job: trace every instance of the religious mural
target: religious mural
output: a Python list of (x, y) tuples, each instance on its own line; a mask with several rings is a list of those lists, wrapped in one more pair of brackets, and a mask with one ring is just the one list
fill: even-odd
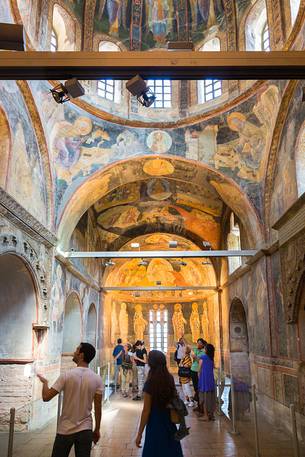
[[(0, 159), (3, 166), (0, 171), (1, 181), (8, 193), (17, 200), (20, 204), (43, 224), (47, 225), (47, 197), (43, 167), (38, 144), (31, 120), (23, 98), (15, 81), (0, 81), (0, 104), (3, 109), (0, 122), (1, 134), (2, 152), (4, 146), (8, 147), (5, 154)], [(7, 171), (6, 181), (4, 177), (5, 170)], [(6, 119), (2, 115), (4, 110)], [(11, 137), (9, 146), (9, 135)], [(9, 153), (9, 163), (7, 162), (8, 158)]]

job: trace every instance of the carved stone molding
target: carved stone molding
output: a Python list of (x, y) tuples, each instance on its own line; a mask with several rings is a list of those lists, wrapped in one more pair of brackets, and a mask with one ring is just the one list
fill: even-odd
[(18, 235), (10, 233), (0, 233), (0, 255), (7, 254), (14, 254), (22, 258), (23, 258), (33, 277), (35, 282), (36, 288), (39, 294), (40, 303), (45, 311), (48, 307), (49, 293), (49, 282), (48, 273), (42, 260), (39, 256), (34, 248), (26, 238), (19, 237)]
[(37, 241), (49, 247), (55, 246), (57, 242), (56, 236), (52, 233), (38, 221), (26, 210), (12, 197), (8, 194), (0, 187), (0, 213), (4, 216), (21, 230)]
[(286, 309), (288, 323), (294, 323), (297, 321), (299, 300), (299, 296), (303, 285), (304, 285), (305, 269), (305, 231), (295, 238), (280, 248), (281, 266), (283, 279)]

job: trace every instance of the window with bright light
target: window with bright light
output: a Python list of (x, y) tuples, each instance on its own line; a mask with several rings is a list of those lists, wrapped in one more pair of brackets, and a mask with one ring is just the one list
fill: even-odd
[[(198, 81), (198, 103), (205, 103), (214, 99), (222, 95), (222, 81), (218, 79), (208, 79), (204, 80)], [(219, 38), (215, 37), (205, 43), (199, 50), (205, 52), (216, 51), (220, 51), (220, 42)]]
[(300, 0), (290, 0), (290, 5), (291, 17), (291, 21), (292, 25), (293, 25), (295, 21), (298, 14), (299, 9), (300, 5)]
[(50, 48), (52, 52), (53, 52), (57, 51), (58, 47), (58, 41), (56, 33), (54, 30), (55, 29), (52, 29), (51, 36)]
[(166, 353), (168, 348), (168, 311), (165, 309), (161, 309), (160, 308), (156, 309), (150, 310), (149, 315), (149, 330), (150, 346), (150, 350), (159, 350)]
[(171, 94), (172, 90), (171, 85), (171, 81), (168, 79), (163, 79), (161, 80), (148, 80), (146, 85), (150, 87), (150, 88), (157, 98), (155, 102), (151, 105), (154, 108), (171, 108), (171, 100), (172, 96)]
[(270, 37), (268, 23), (266, 22), (263, 28), (262, 35), (262, 50), (265, 51), (270, 51)]
[[(235, 216), (233, 212), (232, 211), (230, 218), (230, 231), (227, 237), (227, 249), (229, 250), (233, 250), (237, 251), (241, 250), (240, 230), (239, 225), (235, 220)], [(242, 261), (240, 256), (236, 256), (234, 257), (228, 257), (228, 260), (229, 274), (233, 273), (234, 271), (242, 265)]]
[[(98, 80), (97, 85), (97, 92), (98, 96), (110, 101), (115, 101), (116, 103), (120, 102), (121, 81), (116, 81), (112, 79), (101, 79), (103, 80)], [(110, 41), (101, 41), (99, 44), (99, 51), (104, 52), (119, 52), (121, 48), (114, 43)]]

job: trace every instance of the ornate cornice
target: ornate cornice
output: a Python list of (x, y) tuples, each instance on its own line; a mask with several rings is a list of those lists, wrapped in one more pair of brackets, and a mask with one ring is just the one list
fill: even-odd
[(84, 274), (77, 269), (76, 267), (70, 260), (58, 253), (54, 256), (66, 269), (68, 271), (74, 276), (78, 278), (81, 281), (86, 284), (93, 289), (94, 289), (98, 292), (101, 292), (101, 288), (98, 284), (98, 283), (94, 281), (89, 277)]
[(264, 202), (265, 224), (266, 230), (268, 235), (270, 228), (270, 209), (274, 183), (274, 178), (276, 163), (277, 163), (278, 153), (281, 141), (282, 133), (288, 113), (291, 100), (296, 89), (298, 81), (293, 80), (288, 83), (279, 108), (272, 139), (266, 170), (264, 189)]
[(25, 81), (17, 81), (17, 84), (20, 90), (23, 97), (29, 113), (35, 133), (39, 148), (43, 166), (46, 185), (47, 195), (47, 221), (49, 227), (50, 225), (53, 229), (54, 219), (53, 188), (53, 181), (50, 162), (49, 153), (48, 147), (45, 135), (40, 116), (31, 91), (27, 82)]
[(25, 209), (12, 197), (8, 194), (0, 187), (0, 213), (4, 216), (21, 230), (26, 233), (32, 238), (39, 242), (44, 244), (48, 247), (56, 246), (57, 240), (56, 236), (45, 227), (33, 216)]

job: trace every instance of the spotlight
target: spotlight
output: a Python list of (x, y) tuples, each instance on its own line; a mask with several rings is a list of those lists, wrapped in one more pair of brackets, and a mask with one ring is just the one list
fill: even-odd
[(209, 249), (210, 251), (211, 247), (211, 243), (208, 241), (203, 241), (202, 244), (205, 249)]
[(169, 248), (177, 248), (178, 244), (178, 242), (173, 240), (171, 241), (169, 241)]
[(0, 23), (0, 49), (5, 50), (9, 50), (24, 51), (25, 47), (24, 30), (23, 25), (16, 24)]
[(134, 242), (132, 243), (131, 244), (131, 248), (136, 249), (140, 247), (140, 243)]
[(58, 104), (62, 104), (68, 101), (72, 98), (77, 98), (85, 94), (85, 90), (76, 78), (73, 78), (68, 80), (63, 84), (62, 83), (50, 90), (54, 99)]
[(138, 264), (138, 266), (148, 266), (149, 264), (150, 263), (146, 260), (142, 259)]
[(106, 267), (110, 267), (115, 265), (115, 261), (114, 263), (112, 259), (110, 259), (108, 260), (104, 263), (105, 268)]
[(156, 285), (159, 286), (161, 286), (162, 282), (160, 281), (156, 281)]
[(211, 263), (208, 261), (204, 261), (203, 260), (202, 265), (209, 265), (210, 267)]
[(185, 261), (181, 260), (180, 262), (179, 260), (179, 265), (183, 266), (187, 266), (187, 263)]
[(131, 79), (126, 83), (126, 87), (129, 92), (134, 96), (136, 96), (139, 103), (146, 107), (150, 107), (155, 101), (156, 97), (149, 87), (147, 86), (145, 81), (142, 79), (140, 75), (137, 75)]

